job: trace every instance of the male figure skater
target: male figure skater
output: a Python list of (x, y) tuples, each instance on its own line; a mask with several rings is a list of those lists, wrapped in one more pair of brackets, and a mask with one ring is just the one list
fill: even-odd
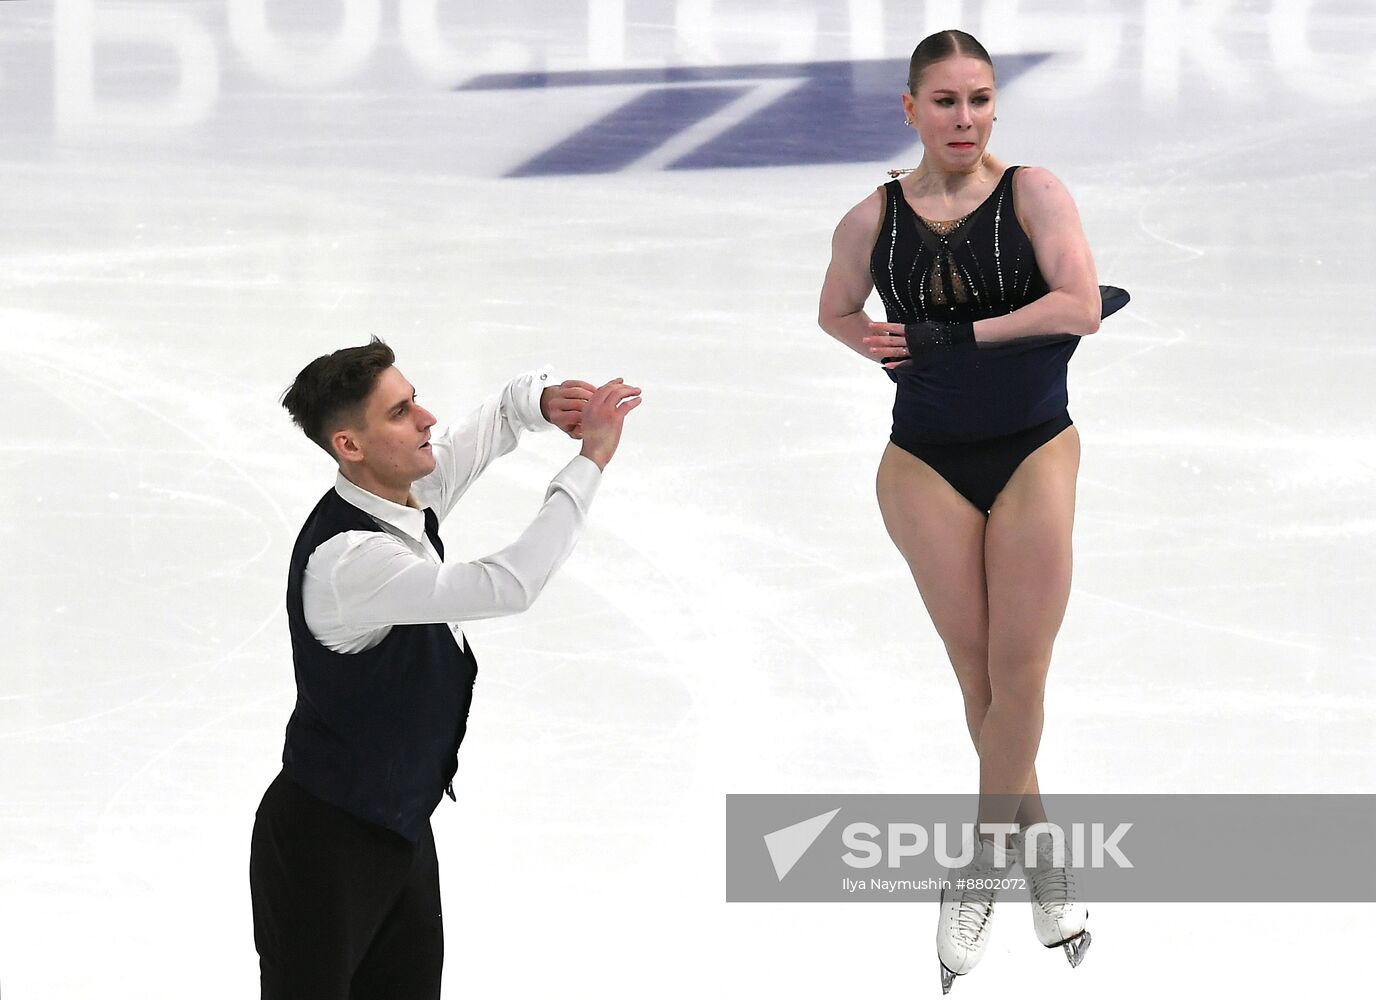
[[(515, 613), (527, 609), (578, 540), (602, 471), (617, 449), (625, 414), (640, 404), (639, 390), (617, 379), (598, 388), (578, 380), (550, 386), (547, 373), (516, 377), (465, 420), (432, 438), (436, 418), (421, 405), (386, 343), (374, 341), (317, 358), (303, 369), (281, 400), (293, 419), (339, 466), (336, 481), (308, 517), (292, 552), (287, 588), (287, 609), (298, 694), (286, 732), (282, 771), (268, 788), (256, 814), (249, 863), (254, 925), (264, 1000), (437, 1000), (440, 994), (443, 941), (436, 852), (429, 819), (451, 782), (471, 700), (477, 664), (456, 622)], [(516, 542), (493, 555), (470, 563), (444, 563), (438, 525), (489, 462), (514, 448), (521, 433), (554, 425), (582, 442), (581, 452), (552, 480), (538, 515)]]

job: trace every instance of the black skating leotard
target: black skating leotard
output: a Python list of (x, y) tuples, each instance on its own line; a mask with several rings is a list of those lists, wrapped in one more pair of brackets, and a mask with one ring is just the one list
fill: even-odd
[[(887, 204), (883, 225), (871, 255), (870, 271), (891, 323), (974, 321), (1011, 312), (1046, 294), (1049, 288), (1036, 263), (1031, 241), (1017, 220), (1013, 203), (1013, 184), (1017, 166), (1009, 166), (988, 199), (953, 227), (923, 221), (909, 206), (897, 179), (885, 185)], [(1064, 416), (1067, 405), (1066, 375), (1068, 361), (1081, 338), (1071, 335), (1023, 338), (980, 347), (976, 350), (934, 350), (895, 370), (898, 377), (893, 416), (893, 439), (896, 444), (973, 442), (1010, 435)]]

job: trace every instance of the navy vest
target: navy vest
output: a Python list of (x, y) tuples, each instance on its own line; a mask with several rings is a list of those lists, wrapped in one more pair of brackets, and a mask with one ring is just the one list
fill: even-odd
[[(470, 652), (462, 650), (447, 624), (395, 625), (381, 644), (360, 653), (345, 654), (332, 651), (313, 638), (304, 618), (301, 589), (307, 562), (318, 545), (345, 531), (384, 531), (369, 515), (330, 490), (315, 507), (298, 536), (291, 558), (286, 601), (297, 689), (296, 705), (286, 730), (283, 762), (285, 774), (307, 792), (358, 817), (391, 830), (416, 843), (425, 833), (430, 817), (457, 769), (456, 753), (464, 736), (477, 668)], [(425, 509), (425, 532), (442, 560), (443, 551), (433, 510)]]

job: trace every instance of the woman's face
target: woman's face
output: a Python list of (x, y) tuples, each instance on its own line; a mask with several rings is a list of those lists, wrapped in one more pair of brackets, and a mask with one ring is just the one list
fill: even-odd
[(911, 119), (922, 140), (926, 157), (943, 169), (959, 172), (975, 170), (981, 162), (992, 130), (995, 105), (995, 87), (992, 67), (981, 59), (963, 55), (955, 55), (931, 65), (922, 73), (917, 94), (903, 94), (905, 115)]

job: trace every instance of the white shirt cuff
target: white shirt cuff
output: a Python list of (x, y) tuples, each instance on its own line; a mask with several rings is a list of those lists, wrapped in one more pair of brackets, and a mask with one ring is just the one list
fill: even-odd
[(517, 381), (523, 380), (527, 383), (523, 392), (519, 390), (513, 391), (513, 398), (518, 401), (521, 411), (522, 424), (526, 429), (537, 432), (548, 430), (555, 426), (544, 418), (541, 413), (541, 395), (544, 389), (558, 386), (560, 382), (554, 375), (551, 366), (547, 365), (538, 370), (518, 377)]
[(546, 494), (546, 501), (557, 491), (561, 491), (568, 495), (583, 516), (586, 517), (590, 506), (600, 484), (602, 473), (596, 463), (582, 455), (577, 455), (553, 479)]

